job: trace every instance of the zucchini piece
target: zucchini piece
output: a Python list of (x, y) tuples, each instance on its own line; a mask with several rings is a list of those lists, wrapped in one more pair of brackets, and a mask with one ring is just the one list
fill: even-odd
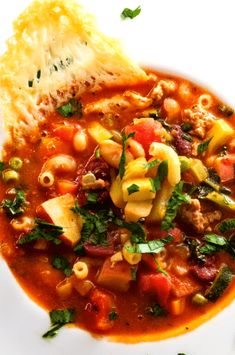
[(217, 191), (213, 191), (211, 192), (205, 196), (205, 198), (217, 204), (222, 207), (230, 210), (235, 211), (235, 201), (231, 198), (226, 195), (225, 195), (221, 193), (215, 192)]
[(190, 162), (189, 158), (188, 158), (185, 156), (179, 156), (180, 166), (181, 173), (185, 172), (186, 171), (190, 168)]
[(211, 286), (207, 289), (205, 293), (205, 297), (210, 301), (212, 302), (216, 302), (225, 291), (231, 282), (233, 277), (233, 273), (231, 269), (226, 265), (224, 265), (220, 268), (219, 272)]
[(199, 183), (203, 182), (204, 181), (208, 178), (208, 172), (206, 168), (202, 162), (201, 160), (197, 159), (190, 158), (190, 165), (189, 170), (197, 181)]
[(224, 120), (223, 119), (219, 119), (218, 121), (217, 119), (208, 133), (206, 139), (207, 140), (211, 138), (211, 140), (208, 146), (207, 150), (207, 154), (208, 156), (213, 154), (216, 153), (219, 148), (225, 145), (226, 145), (227, 141), (233, 136), (234, 132), (233, 128)]
[(148, 217), (148, 221), (151, 222), (160, 222), (164, 217), (166, 212), (167, 206), (168, 203), (171, 197), (174, 190), (174, 187), (169, 184), (168, 181), (164, 181), (159, 191), (157, 191), (156, 196), (153, 202), (153, 207), (152, 207), (150, 215)]

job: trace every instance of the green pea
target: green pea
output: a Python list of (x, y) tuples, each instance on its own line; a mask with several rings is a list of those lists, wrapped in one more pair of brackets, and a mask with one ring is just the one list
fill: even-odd
[(12, 157), (9, 161), (9, 165), (12, 169), (16, 170), (20, 170), (22, 168), (23, 164), (22, 158), (21, 160), (19, 157)]
[(18, 181), (19, 179), (19, 173), (15, 171), (10, 169), (5, 169), (7, 170), (2, 171), (2, 178), (5, 183), (7, 183), (11, 181), (13, 182), (14, 181)]

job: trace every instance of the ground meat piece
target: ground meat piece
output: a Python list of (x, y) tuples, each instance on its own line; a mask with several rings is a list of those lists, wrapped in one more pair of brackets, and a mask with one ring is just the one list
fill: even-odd
[(200, 105), (195, 105), (190, 109), (185, 109), (183, 113), (182, 118), (183, 123), (188, 123), (192, 125), (192, 130), (190, 130), (190, 134), (194, 135), (202, 139), (205, 138), (206, 133), (211, 127), (215, 119), (215, 117), (207, 111), (203, 109)]
[(178, 154), (181, 155), (187, 156), (191, 155), (192, 146), (191, 142), (188, 141), (183, 138), (183, 135), (184, 133), (179, 125), (175, 125), (173, 129), (171, 130), (171, 134), (174, 138), (174, 145), (176, 149)]
[(201, 210), (201, 205), (199, 200), (197, 199), (191, 199), (191, 201), (190, 205), (183, 205), (180, 211), (180, 216), (182, 220), (185, 223), (193, 227), (196, 232), (201, 233), (205, 232), (206, 231), (208, 232), (212, 230), (211, 225), (214, 221), (218, 221), (222, 219), (222, 215), (221, 211), (217, 210), (216, 210), (212, 212), (203, 213)]
[(172, 80), (160, 80), (157, 84), (153, 89), (150, 94), (150, 97), (154, 100), (155, 104), (156, 102), (160, 102), (162, 99), (176, 91), (177, 87), (176, 83)]

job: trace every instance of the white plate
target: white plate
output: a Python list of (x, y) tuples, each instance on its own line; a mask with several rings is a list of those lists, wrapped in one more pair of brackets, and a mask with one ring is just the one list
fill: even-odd
[[(221, 97), (233, 104), (235, 97), (234, 83), (235, 79), (235, 71), (234, 67), (235, 59), (234, 39), (235, 27), (234, 15), (235, 5), (234, 0), (199, 0), (195, 1), (183, 0), (150, 0), (146, 1), (140, 0), (99, 1), (81, 0), (93, 13), (97, 14), (100, 27), (107, 33), (113, 36), (121, 38), (127, 51), (140, 63), (187, 77), (211, 89)], [(41, 334), (49, 327), (49, 318), (46, 312), (33, 303), (17, 284), (4, 262), (0, 259), (0, 354), (5, 355), (73, 355), (77, 354), (86, 355), (176, 355), (181, 352), (190, 355), (235, 355), (235, 302), (215, 317), (190, 333), (171, 339), (156, 342), (131, 345), (112, 343), (102, 340), (95, 340), (88, 333), (75, 329), (63, 329), (57, 338), (47, 341), (42, 339)], [(16, 15), (31, 1), (27, 0), (8, 0), (0, 3), (0, 51), (4, 50), (4, 40), (11, 35), (11, 24)], [(143, 8), (141, 14), (133, 20), (121, 21), (119, 15), (124, 7), (129, 7), (133, 9), (139, 5)]]

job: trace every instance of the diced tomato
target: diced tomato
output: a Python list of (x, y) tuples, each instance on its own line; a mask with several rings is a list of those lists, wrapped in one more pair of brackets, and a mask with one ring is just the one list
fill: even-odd
[(58, 180), (56, 183), (56, 190), (58, 194), (62, 195), (68, 193), (69, 193), (73, 194), (77, 192), (78, 186), (75, 182), (67, 180)]
[(217, 158), (215, 161), (215, 169), (220, 177), (221, 181), (224, 183), (230, 181), (234, 179), (234, 170), (235, 158), (235, 154), (231, 154), (223, 157)]
[(170, 278), (165, 275), (161, 273), (148, 273), (144, 274), (139, 275), (139, 288), (142, 294), (150, 294), (156, 297), (156, 301), (161, 305), (166, 305), (170, 293), (171, 287), (171, 285)]
[(197, 292), (201, 289), (201, 285), (191, 276), (189, 275), (177, 277), (176, 275), (171, 274), (170, 276), (172, 289), (172, 293), (175, 297), (179, 298), (188, 296)]
[(125, 261), (120, 261), (113, 263), (111, 262), (110, 258), (107, 258), (104, 263), (101, 270), (97, 280), (97, 283), (102, 286), (109, 289), (117, 291), (123, 292), (127, 291), (130, 285), (130, 281), (132, 280), (131, 269), (131, 265), (129, 264)]
[(183, 233), (179, 228), (175, 227), (176, 228), (172, 228), (168, 233), (169, 234), (174, 238), (173, 243), (181, 243), (183, 240)]
[(87, 310), (88, 313), (89, 311), (89, 317), (91, 322), (91, 326), (95, 329), (97, 330), (104, 331), (109, 329), (113, 327), (113, 325), (114, 321), (109, 319), (109, 314), (113, 308), (114, 306), (114, 300), (113, 295), (97, 288), (92, 292), (92, 293), (90, 297), (90, 303), (91, 301), (92, 308)]
[(53, 126), (55, 127), (53, 130), (54, 135), (58, 137), (67, 142), (71, 142), (72, 141), (75, 134), (81, 128), (79, 125), (65, 124), (58, 124)]
[(149, 149), (152, 142), (161, 142), (162, 128), (161, 124), (158, 122), (150, 118), (151, 119), (132, 125), (130, 125), (125, 128), (126, 134), (131, 134), (129, 133), (134, 132), (135, 134), (133, 138), (134, 139), (143, 146), (144, 150), (145, 150), (146, 156), (149, 156)]

